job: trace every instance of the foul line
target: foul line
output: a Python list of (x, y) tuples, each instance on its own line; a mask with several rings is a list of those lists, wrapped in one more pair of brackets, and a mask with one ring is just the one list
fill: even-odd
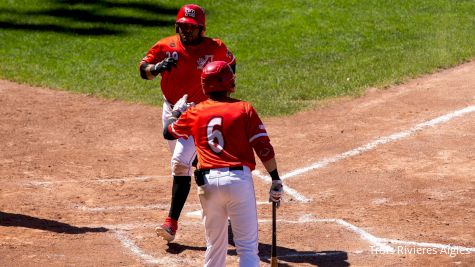
[[(293, 189), (287, 185), (285, 185), (284, 188), (285, 193), (291, 196), (298, 201), (306, 203), (306, 202), (310, 202), (311, 200), (307, 198)], [(259, 170), (255, 170), (254, 172), (253, 170), (253, 175), (254, 175), (267, 183), (271, 183), (271, 177), (267, 175), (263, 175)]]
[[(335, 223), (342, 226), (347, 229), (359, 235), (362, 239), (367, 241), (379, 250), (385, 252), (394, 252), (393, 248), (387, 245), (376, 237), (367, 232), (360, 228), (345, 221), (341, 219), (316, 219), (308, 215), (303, 215), (298, 221), (294, 221), (276, 220), (286, 223), (315, 223), (324, 222), (329, 223), (327, 222)], [(270, 220), (260, 220), (260, 222), (273, 222)]]
[(440, 124), (447, 122), (453, 119), (475, 111), (475, 105), (473, 105), (450, 113), (422, 123), (420, 123), (409, 129), (405, 131), (400, 132), (387, 136), (379, 138), (367, 144), (329, 158), (325, 158), (309, 166), (294, 170), (280, 177), (284, 180), (291, 177), (297, 176), (310, 171), (328, 166), (328, 165), (353, 156), (355, 156), (374, 149), (379, 146), (385, 144), (396, 141), (409, 136), (428, 127), (434, 126)]

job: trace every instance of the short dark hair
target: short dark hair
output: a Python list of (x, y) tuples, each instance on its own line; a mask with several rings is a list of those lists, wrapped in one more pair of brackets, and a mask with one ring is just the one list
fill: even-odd
[(208, 94), (210, 98), (217, 98), (226, 97), (228, 92), (226, 91), (219, 91), (215, 92), (211, 92)]

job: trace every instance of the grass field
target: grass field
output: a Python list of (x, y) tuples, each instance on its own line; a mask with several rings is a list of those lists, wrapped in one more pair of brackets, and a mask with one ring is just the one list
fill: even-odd
[[(252, 102), (261, 113), (267, 116), (289, 114), (315, 104), (322, 99), (346, 95), (354, 96), (371, 86), (382, 87), (442, 68), (446, 68), (474, 58), (475, 52), (475, 1), (423, 0), (404, 1), (352, 0), (318, 1), (269, 1), (198, 1), (207, 11), (207, 36), (221, 38), (237, 57), (238, 88), (235, 96)], [(155, 105), (162, 103), (158, 82), (145, 81), (140, 78), (137, 67), (139, 61), (154, 42), (161, 38), (174, 33), (174, 22), (177, 9), (187, 1), (130, 1), (108, 0), (87, 1), (71, 0), (9, 0), (0, 2), (0, 78), (36, 85)]]

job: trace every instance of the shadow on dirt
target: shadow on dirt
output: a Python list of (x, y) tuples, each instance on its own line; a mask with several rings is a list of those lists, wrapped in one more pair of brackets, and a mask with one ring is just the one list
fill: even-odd
[[(343, 251), (299, 251), (294, 249), (278, 246), (277, 247), (277, 257), (279, 261), (279, 266), (292, 266), (286, 263), (299, 263), (323, 267), (346, 267), (351, 265), (347, 262), (348, 258), (347, 252)], [(262, 262), (270, 263), (271, 244), (267, 244), (259, 243), (259, 255)], [(231, 251), (227, 253), (230, 254)]]
[[(295, 263), (303, 263), (323, 267), (346, 267), (351, 265), (347, 262), (348, 258), (346, 251), (300, 251), (284, 247), (277, 246), (277, 257), (279, 260), (279, 266), (291, 266), (284, 262)], [(268, 244), (259, 243), (258, 247), (259, 251), (259, 256), (262, 262), (270, 263), (271, 252), (272, 246)], [(231, 223), (228, 226), (228, 243), (233, 246), (235, 246), (233, 238)], [(231, 250), (228, 250), (228, 255), (238, 255), (235, 249)]]
[(28, 228), (37, 229), (59, 233), (72, 234), (82, 234), (90, 232), (107, 232), (109, 229), (102, 227), (93, 228), (87, 227), (78, 227), (65, 223), (53, 220), (39, 218), (21, 214), (8, 213), (0, 211), (0, 226), (13, 227), (23, 227)]
[(169, 243), (167, 248), (166, 251), (171, 254), (179, 254), (186, 250), (197, 251), (206, 251), (206, 247), (203, 247), (191, 246), (175, 243)]
[[(348, 258), (347, 252), (343, 251), (300, 251), (293, 249), (280, 246), (277, 246), (277, 255), (279, 262), (278, 266), (291, 266), (287, 263), (306, 263), (304, 264), (325, 267), (347, 267), (351, 264), (347, 262)], [(186, 250), (199, 251), (206, 252), (206, 247), (192, 246), (184, 245), (176, 243), (169, 243), (166, 252), (173, 254), (179, 254)], [(258, 247), (259, 249), (259, 255), (261, 262), (270, 263), (270, 259), (271, 245), (262, 243), (259, 243)], [(229, 223), (228, 228), (228, 241), (229, 245), (235, 246), (231, 226)], [(233, 256), (237, 256), (236, 249), (228, 249), (227, 255)]]

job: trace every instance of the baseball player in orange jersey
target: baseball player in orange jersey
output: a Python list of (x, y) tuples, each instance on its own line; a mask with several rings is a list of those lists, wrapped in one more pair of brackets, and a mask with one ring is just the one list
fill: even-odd
[[(164, 124), (171, 115), (172, 107), (184, 94), (188, 95), (189, 101), (197, 103), (207, 99), (201, 88), (200, 76), (204, 66), (211, 61), (220, 60), (228, 62), (235, 70), (235, 59), (233, 55), (221, 40), (205, 37), (205, 14), (203, 9), (197, 5), (189, 4), (181, 7), (176, 17), (176, 35), (162, 39), (153, 46), (139, 64), (141, 78), (151, 80), (160, 74), (161, 78), (160, 84), (164, 99), (162, 118)], [(192, 171), (192, 164), (196, 156), (196, 152), (193, 143), (193, 138), (181, 139), (168, 142), (170, 151), (172, 151), (171, 168), (173, 180), (171, 204), (168, 216), (163, 224), (156, 228), (157, 234), (170, 242), (174, 240), (177, 229), (179, 216), (189, 194)]]
[(205, 255), (205, 266), (225, 266), (228, 242), (228, 216), (231, 222), (236, 250), (240, 259), (239, 264), (246, 267), (259, 266), (258, 247), (258, 226), (255, 194), (251, 171), (255, 168), (254, 150), (272, 177), (269, 199), (279, 204), (283, 190), (283, 186), (278, 174), (274, 151), (264, 125), (255, 110), (249, 103), (228, 97), (235, 90), (234, 79), (234, 74), (230, 66), (225, 61), (215, 61), (206, 65), (201, 76), (203, 91), (210, 98), (192, 107), (188, 104), (186, 95), (177, 102), (168, 121), (164, 130), (164, 137), (168, 139), (185, 138), (193, 138), (198, 153), (198, 168), (195, 172), (195, 179), (199, 187), (199, 196), (203, 211), (203, 218), (207, 247)]

